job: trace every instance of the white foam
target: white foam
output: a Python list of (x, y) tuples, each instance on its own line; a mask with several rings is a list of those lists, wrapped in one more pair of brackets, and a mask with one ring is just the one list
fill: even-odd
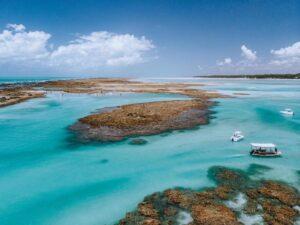
[(257, 206), (258, 211), (259, 210), (263, 210), (263, 208), (259, 203)]
[(238, 220), (245, 225), (263, 225), (263, 219), (261, 215), (246, 215), (246, 214), (242, 212), (239, 217)]
[(298, 205), (294, 206), (293, 208), (299, 212), (300, 212), (300, 206)]
[(247, 202), (247, 200), (245, 194), (241, 193), (240, 193), (232, 200), (227, 201), (226, 200), (225, 205), (228, 207), (236, 211), (238, 211), (242, 210)]
[(182, 212), (179, 212), (177, 220), (178, 225), (187, 225), (192, 222), (193, 222), (193, 217), (192, 219), (191, 214), (184, 211), (180, 211)]
[(238, 158), (248, 156), (248, 154), (237, 154), (229, 156), (229, 158)]

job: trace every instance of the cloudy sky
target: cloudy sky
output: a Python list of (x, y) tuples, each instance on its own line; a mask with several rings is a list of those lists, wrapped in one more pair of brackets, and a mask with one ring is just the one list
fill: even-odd
[(115, 1), (93, 0), (0, 0), (0, 76), (49, 76), (84, 75), (89, 76), (99, 75), (140, 76), (184, 76), (214, 74), (296, 73), (300, 71), (300, 1), (284, 0), (268, 0), (264, 1), (258, 0), (208, 0), (204, 1), (200, 0), (143, 0)]

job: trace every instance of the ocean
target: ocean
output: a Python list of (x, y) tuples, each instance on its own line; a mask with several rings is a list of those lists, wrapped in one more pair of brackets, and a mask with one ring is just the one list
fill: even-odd
[[(213, 114), (209, 124), (191, 130), (179, 131), (144, 137), (149, 142), (145, 145), (135, 146), (129, 144), (129, 140), (113, 143), (96, 143), (86, 144), (78, 143), (67, 128), (78, 119), (100, 108), (132, 103), (179, 99), (186, 99), (182, 96), (167, 94), (114, 94), (102, 96), (79, 94), (48, 93), (46, 98), (35, 99), (0, 109), (0, 225), (67, 225), (71, 224), (82, 225), (113, 225), (128, 212), (134, 210), (136, 206), (145, 196), (155, 192), (178, 186), (197, 189), (216, 185), (207, 176), (208, 167), (216, 165), (245, 169), (256, 164), (267, 166), (272, 169), (264, 173), (250, 175), (254, 179), (274, 179), (284, 181), (300, 189), (300, 137), (300, 80), (192, 79), (188, 78), (148, 79), (141, 80), (161, 81), (176, 81), (201, 82), (206, 85), (200, 88), (208, 90), (217, 90), (224, 94), (243, 93), (233, 98), (215, 99), (218, 103), (212, 108)], [(254, 158), (249, 156), (250, 142), (274, 142), (283, 153), (282, 158)], [(229, 138), (236, 129), (244, 132), (245, 140), (233, 144)], [(278, 112), (285, 108), (292, 108), (296, 115), (292, 117), (283, 116)], [(13, 81), (3, 78), (0, 82)]]

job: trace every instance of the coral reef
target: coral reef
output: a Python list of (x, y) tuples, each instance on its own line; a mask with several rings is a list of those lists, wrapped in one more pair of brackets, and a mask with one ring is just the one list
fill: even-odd
[(19, 103), (30, 99), (42, 97), (44, 96), (44, 92), (40, 91), (36, 91), (34, 90), (21, 88), (17, 87), (13, 87), (13, 88), (0, 89), (0, 107), (2, 107)]
[(140, 138), (136, 138), (132, 139), (129, 143), (129, 144), (134, 145), (144, 145), (148, 143), (148, 141), (144, 139)]
[(117, 92), (121, 93), (125, 92), (146, 93), (155, 93), (178, 94), (188, 96), (194, 98), (205, 99), (223, 97), (219, 94), (214, 92), (209, 92), (192, 87), (201, 86), (201, 83), (162, 83), (140, 82), (122, 78), (91, 78), (87, 79), (74, 79), (39, 82), (32, 82), (0, 84), (0, 107), (18, 103), (32, 98), (43, 97), (45, 93), (40, 91), (60, 91), (68, 93), (104, 94), (108, 93)]
[(261, 167), (255, 164), (250, 166), (248, 171), (239, 170), (216, 166), (209, 169), (208, 175), (218, 185), (214, 188), (206, 188), (202, 190), (193, 190), (180, 188), (170, 189), (163, 192), (158, 192), (146, 197), (138, 206), (137, 210), (126, 214), (125, 218), (121, 219), (118, 224), (122, 225), (157, 224), (161, 225), (178, 224), (178, 220), (180, 213), (184, 212), (189, 218), (187, 225), (236, 225), (243, 224), (250, 218), (258, 223), (264, 222), (265, 224), (278, 225), (293, 225), (299, 215), (300, 196), (298, 191), (287, 184), (276, 181), (251, 180), (247, 174), (254, 171), (254, 167), (258, 166), (257, 171), (258, 173)]
[(117, 141), (128, 137), (135, 136), (158, 134), (167, 131), (191, 128), (208, 122), (208, 108), (212, 103), (208, 101), (192, 100), (179, 100), (175, 101), (165, 101), (134, 104), (121, 106), (111, 111), (107, 112), (96, 113), (80, 119), (77, 123), (70, 127), (70, 129), (76, 132), (79, 138), (83, 140), (100, 141)]

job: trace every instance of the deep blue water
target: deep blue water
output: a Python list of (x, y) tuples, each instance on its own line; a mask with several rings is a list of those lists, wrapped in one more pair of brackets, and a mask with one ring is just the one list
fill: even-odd
[[(219, 104), (213, 108), (215, 117), (208, 125), (195, 129), (145, 137), (148, 143), (142, 146), (131, 146), (128, 140), (116, 143), (83, 145), (75, 142), (67, 127), (80, 118), (99, 108), (139, 102), (165, 100), (183, 98), (175, 95), (143, 94), (118, 94), (102, 96), (88, 95), (49, 93), (46, 98), (37, 99), (0, 109), (0, 225), (52, 224), (59, 225), (74, 224), (78, 225), (113, 224), (127, 212), (133, 210), (138, 202), (146, 195), (172, 187), (178, 186), (196, 188), (214, 185), (207, 177), (207, 169), (213, 165), (222, 165), (240, 168), (247, 168), (253, 163), (265, 165), (274, 168), (266, 174), (253, 174), (254, 178), (268, 178), (284, 180), (300, 189), (299, 177), (296, 172), (300, 170), (300, 81), (285, 81), (211, 80), (203, 79), (199, 81), (207, 84), (203, 88), (210, 90), (219, 90), (224, 93), (241, 92), (251, 94), (237, 98), (218, 99)], [(253, 158), (248, 155), (250, 142), (275, 142), (283, 152), (283, 158), (266, 159)], [(230, 143), (229, 138), (235, 129), (243, 131), (246, 139), (239, 143)], [(293, 117), (286, 117), (279, 114), (280, 110), (287, 107), (292, 108), (297, 114)]]

